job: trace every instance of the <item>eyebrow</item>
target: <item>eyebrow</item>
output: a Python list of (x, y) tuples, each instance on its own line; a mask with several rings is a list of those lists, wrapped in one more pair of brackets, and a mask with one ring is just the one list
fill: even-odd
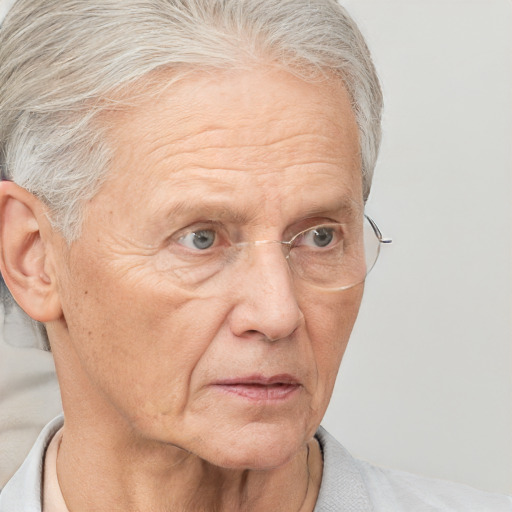
[[(236, 205), (231, 204), (224, 199), (217, 200), (211, 198), (203, 202), (199, 201), (194, 204), (186, 200), (179, 200), (166, 207), (167, 211), (167, 218), (171, 218), (182, 216), (192, 216), (196, 215), (200, 216), (209, 217), (238, 225), (246, 224), (251, 220), (256, 218), (261, 209), (261, 205), (259, 204), (253, 206), (245, 205)], [(312, 206), (301, 211), (297, 219), (298, 220), (310, 218), (326, 215), (333, 213), (342, 214), (350, 218), (361, 216), (364, 211), (364, 204), (359, 202), (349, 195), (345, 195), (332, 201), (324, 202), (320, 204)]]
[(364, 202), (359, 202), (349, 195), (344, 195), (335, 199), (335, 201), (323, 203), (304, 210), (304, 217), (313, 217), (319, 215), (333, 213), (341, 213), (349, 217), (358, 217), (364, 213)]
[(168, 212), (167, 217), (172, 218), (176, 216), (186, 216), (199, 215), (207, 217), (212, 217), (221, 220), (225, 220), (235, 224), (244, 224), (248, 222), (257, 215), (259, 208), (246, 205), (233, 210), (233, 205), (231, 205), (224, 200), (217, 201), (210, 199), (207, 201), (199, 201), (193, 204), (189, 201), (181, 200), (173, 203), (167, 207)]

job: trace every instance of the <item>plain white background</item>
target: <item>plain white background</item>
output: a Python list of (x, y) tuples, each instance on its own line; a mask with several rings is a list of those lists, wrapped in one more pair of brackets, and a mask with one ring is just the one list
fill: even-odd
[(381, 465), (466, 483), (487, 490), (512, 493), (512, 246), (511, 185), (512, 155), (512, 2), (505, 0), (350, 0), (342, 2), (361, 26), (371, 48), (382, 81), (385, 98), (384, 139), (368, 210), (395, 243), (388, 247), (368, 279), (362, 309), (338, 378), (335, 394), (323, 424), (357, 456)]

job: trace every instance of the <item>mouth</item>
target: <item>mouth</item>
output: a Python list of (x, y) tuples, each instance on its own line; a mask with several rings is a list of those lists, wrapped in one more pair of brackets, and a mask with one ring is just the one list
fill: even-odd
[(277, 402), (289, 399), (299, 392), (302, 386), (296, 379), (289, 375), (285, 374), (268, 377), (257, 375), (240, 378), (227, 379), (215, 382), (213, 386), (220, 391), (224, 393), (234, 395), (252, 401)]

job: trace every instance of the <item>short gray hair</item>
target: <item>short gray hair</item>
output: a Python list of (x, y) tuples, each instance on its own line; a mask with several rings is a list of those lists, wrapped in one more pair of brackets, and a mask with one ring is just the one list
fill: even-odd
[(119, 98), (134, 84), (149, 84), (154, 71), (168, 68), (175, 71), (172, 80), (180, 80), (188, 70), (244, 68), (260, 62), (276, 65), (306, 80), (342, 79), (349, 93), (359, 127), (364, 200), (368, 197), (381, 137), (382, 96), (377, 76), (363, 36), (345, 10), (334, 0), (17, 0), (0, 29), (0, 161), (3, 177), (12, 180), (47, 203), (53, 224), (70, 242), (79, 236), (85, 202), (94, 196), (108, 172), (112, 152), (98, 117), (103, 110), (119, 107)]

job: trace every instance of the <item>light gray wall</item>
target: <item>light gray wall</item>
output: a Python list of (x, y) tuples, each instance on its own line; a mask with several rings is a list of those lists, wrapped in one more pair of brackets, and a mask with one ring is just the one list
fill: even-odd
[(350, 0), (342, 2), (360, 23), (374, 54), (385, 93), (384, 141), (368, 212), (377, 220), (385, 234), (395, 238), (368, 279), (365, 299), (324, 425), (358, 456), (382, 465), (458, 481), (489, 490), (512, 493), (512, 270), (511, 181), (512, 159), (512, 2), (505, 0)]

